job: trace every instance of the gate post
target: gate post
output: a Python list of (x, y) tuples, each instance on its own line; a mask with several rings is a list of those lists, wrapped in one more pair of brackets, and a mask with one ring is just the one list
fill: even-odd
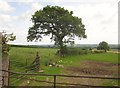
[[(2, 70), (2, 33), (0, 31), (0, 70)], [(2, 81), (3, 83), (2, 76), (2, 71), (0, 71), (0, 88), (2, 87)]]
[(54, 75), (54, 88), (56, 88), (56, 75)]
[[(2, 59), (2, 70), (6, 70), (8, 71), (9, 69), (9, 59), (7, 54), (3, 54)], [(5, 76), (1, 79), (3, 79), (3, 81), (2, 85), (4, 86), (8, 86), (9, 82), (9, 74), (10, 73), (6, 72), (3, 71), (2, 74), (2, 76)]]

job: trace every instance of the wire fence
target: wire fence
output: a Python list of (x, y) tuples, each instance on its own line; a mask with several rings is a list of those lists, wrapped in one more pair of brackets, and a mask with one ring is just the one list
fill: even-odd
[[(102, 77), (88, 76), (81, 76), (67, 75), (58, 75), (52, 74), (54, 75), (50, 74), (43, 74), (33, 73), (35, 74), (31, 73), (26, 73), (16, 72), (4, 70), (0, 70), (1, 71), (7, 72), (13, 75), (20, 75), (18, 76), (11, 76), (13, 77), (9, 76), (9, 78), (17, 78), (18, 80), (22, 79), (27, 80), (38, 82), (49, 83), (49, 84), (53, 84), (53, 88), (56, 88), (57, 85), (61, 85), (72, 86), (77, 86), (77, 88), (80, 87), (85, 88), (83, 87), (88, 88), (120, 88), (119, 86), (98, 86), (86, 85), (74, 83), (70, 83), (60, 82), (55, 81), (57, 80), (57, 77), (72, 78), (77, 78), (75, 79), (82, 78), (97, 79), (110, 79), (120, 81), (120, 78), (118, 77)], [(33, 76), (43, 76), (48, 77), (46, 76), (53, 77), (53, 81), (48, 81), (40, 80), (33, 78), (27, 78), (28, 75), (28, 77)], [(8, 78), (7, 75), (6, 77)]]

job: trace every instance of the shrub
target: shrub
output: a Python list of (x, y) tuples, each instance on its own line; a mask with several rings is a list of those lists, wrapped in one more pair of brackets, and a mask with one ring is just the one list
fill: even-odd
[(79, 55), (88, 54), (88, 50), (86, 49), (82, 50), (84, 49), (76, 48), (67, 48), (67, 50), (65, 54), (70, 55)]
[[(92, 51), (86, 48), (81, 48), (73, 47), (75, 48), (71, 47), (67, 47), (66, 49), (65, 47), (63, 53), (64, 51), (64, 55), (82, 55), (92, 53)], [(59, 55), (60, 51), (59, 49), (56, 53), (56, 55)]]
[(94, 53), (104, 53), (106, 51), (100, 50), (95, 50)]

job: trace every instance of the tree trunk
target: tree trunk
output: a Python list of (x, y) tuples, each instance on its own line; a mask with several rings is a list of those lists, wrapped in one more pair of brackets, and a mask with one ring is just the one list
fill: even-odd
[(64, 54), (64, 48), (62, 39), (61, 37), (59, 41), (60, 49), (60, 56), (63, 56)]
[[(3, 54), (2, 59), (2, 68), (3, 70), (7, 70), (8, 72), (9, 68), (9, 59), (7, 54)], [(3, 84), (2, 82), (3, 86), (8, 86), (9, 82), (8, 78), (9, 80), (9, 73), (7, 72), (2, 72), (2, 76), (6, 76), (7, 77), (3, 77)]]
[(106, 48), (105, 51), (106, 52), (107, 52)]

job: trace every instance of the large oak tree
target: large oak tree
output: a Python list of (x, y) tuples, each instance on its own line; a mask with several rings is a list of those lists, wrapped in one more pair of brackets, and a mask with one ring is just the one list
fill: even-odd
[(64, 48), (65, 47), (64, 44), (67, 43), (74, 42), (74, 39), (76, 35), (79, 39), (84, 38), (86, 38), (85, 30), (85, 26), (82, 22), (82, 19), (75, 16), (73, 16), (73, 12), (71, 11), (69, 11), (65, 9), (58, 6), (47, 6), (42, 9), (39, 9), (41, 10), (35, 12), (31, 19), (33, 23), (33, 26), (29, 28), (28, 35), (27, 37), (28, 41), (41, 40), (44, 34), (45, 35), (51, 36), (50, 39), (54, 41), (55, 41), (55, 45), (58, 45), (60, 49), (60, 54), (63, 54)]

